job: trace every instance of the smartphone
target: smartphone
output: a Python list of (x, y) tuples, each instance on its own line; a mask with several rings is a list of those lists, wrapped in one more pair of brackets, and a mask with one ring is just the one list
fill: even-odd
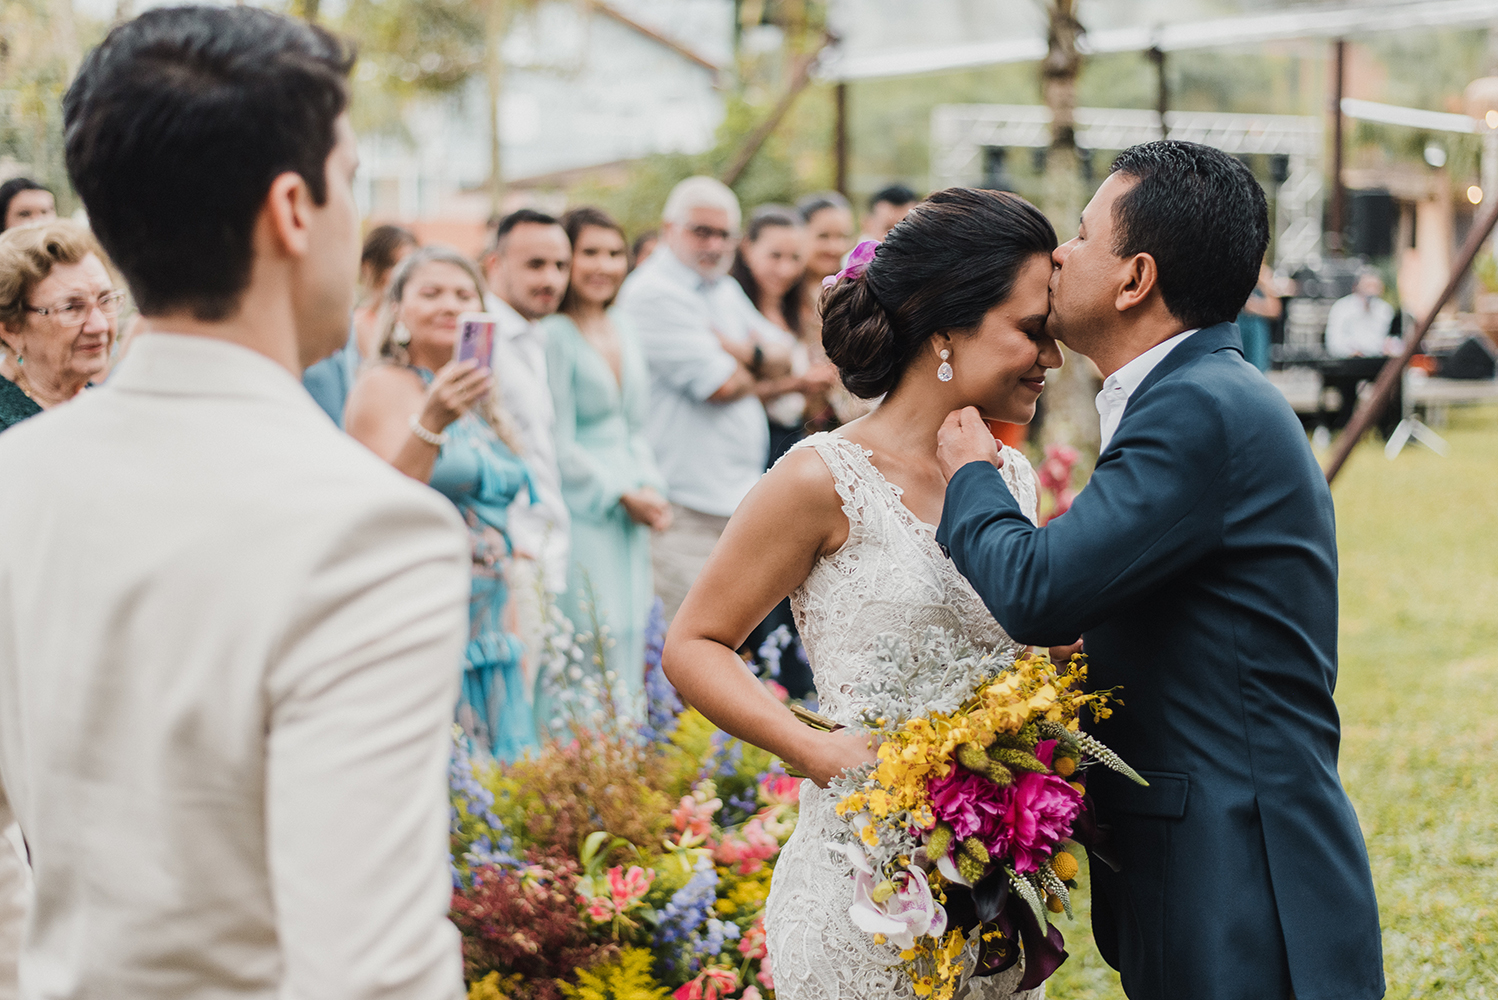
[(458, 318), (458, 335), (455, 351), (455, 361), (475, 360), (479, 368), (489, 368), (492, 364), (492, 355), (498, 320), (495, 315), (482, 313), (462, 313)]

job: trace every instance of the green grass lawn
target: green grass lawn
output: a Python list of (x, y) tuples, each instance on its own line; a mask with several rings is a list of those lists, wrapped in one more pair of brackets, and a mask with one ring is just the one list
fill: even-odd
[[(1453, 447), (1448, 459), (1414, 445), (1392, 462), (1383, 459), (1380, 442), (1366, 443), (1354, 454), (1334, 485), (1341, 561), (1341, 641), (1338, 698), (1343, 724), (1341, 771), (1366, 835), (1382, 920), (1389, 1000), (1424, 997), (1454, 1000), (1498, 1000), (1498, 408), (1456, 411), (1441, 432)], [(1117, 977), (1096, 952), (1083, 911), (1075, 922), (1061, 921), (1072, 957), (1047, 984), (1052, 1000), (1123, 1000)]]

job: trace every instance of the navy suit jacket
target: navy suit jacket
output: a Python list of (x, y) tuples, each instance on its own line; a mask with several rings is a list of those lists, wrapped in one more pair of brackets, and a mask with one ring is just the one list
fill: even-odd
[(1132, 1000), (1374, 1000), (1384, 993), (1378, 914), (1364, 842), (1337, 772), (1339, 722), (1336, 708), (1337, 570), (1332, 498), (1297, 419), (1281, 395), (1244, 359), (1236, 326), (1224, 323), (1199, 331), (1174, 348), (1133, 393), (1115, 435), (1071, 509), (1042, 529), (1029, 524), (995, 469), (983, 462), (963, 466), (949, 482), (938, 538), (1008, 632), (1019, 641), (1048, 647), (1084, 636), (1093, 688), (1120, 688), (1114, 717), (1087, 727), (1149, 778), (1145, 789), (1094, 767), (1088, 781), (1100, 822), (1111, 826), (1117, 873), (1095, 858), (1091, 867), (1094, 935)]

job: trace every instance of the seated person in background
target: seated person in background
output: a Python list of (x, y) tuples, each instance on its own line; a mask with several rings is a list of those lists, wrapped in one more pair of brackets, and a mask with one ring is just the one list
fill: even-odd
[(454, 361), (459, 314), (482, 310), (483, 284), (474, 263), (448, 247), (432, 246), (414, 251), (397, 270), (386, 293), (388, 309), (377, 364), (364, 369), (352, 389), (346, 411), (347, 432), (407, 476), (428, 483), (454, 503), (468, 525), (472, 555), (469, 638), (458, 719), (475, 742), (501, 760), (513, 760), (538, 742), (523, 677), (520, 645), (505, 621), (508, 599), (503, 563), (512, 552), (507, 509), (523, 490), (535, 497), (528, 469), (517, 456), (518, 446), (499, 403), (495, 377), (474, 361)]
[(306, 369), (303, 375), (303, 384), (313, 398), (338, 426), (343, 426), (344, 409), (348, 395), (363, 359), (377, 357), (379, 350), (379, 315), (394, 268), (419, 244), (415, 235), (405, 228), (393, 225), (381, 225), (372, 229), (365, 238), (361, 254), (359, 300), (354, 310), (349, 339), (341, 350)]
[(861, 229), (860, 238), (882, 241), (893, 227), (904, 219), (919, 199), (912, 189), (901, 183), (895, 183), (880, 190), (871, 196)]
[(1399, 349), (1399, 342), (1390, 336), (1395, 313), (1394, 307), (1382, 299), (1384, 284), (1378, 271), (1366, 269), (1359, 274), (1353, 293), (1335, 302), (1328, 317), (1325, 339), (1327, 354), (1334, 358), (1385, 356)]
[(652, 557), (656, 588), (669, 621), (695, 580), (734, 509), (764, 473), (769, 447), (767, 417), (756, 393), (758, 382), (790, 373), (789, 337), (760, 315), (737, 282), (727, 275), (739, 233), (741, 210), (734, 192), (714, 178), (699, 176), (680, 181), (665, 201), (662, 241), (650, 258), (624, 281), (617, 309), (638, 333), (650, 373), (650, 405), (647, 431), (672, 507), (671, 525), (652, 540)]

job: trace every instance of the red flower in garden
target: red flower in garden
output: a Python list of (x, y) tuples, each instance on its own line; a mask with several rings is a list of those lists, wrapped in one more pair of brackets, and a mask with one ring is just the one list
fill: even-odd
[(739, 983), (737, 972), (731, 969), (719, 967), (712, 967), (703, 971), (699, 976), (680, 987), (673, 994), (674, 1000), (717, 1000), (730, 994), (738, 989)]

